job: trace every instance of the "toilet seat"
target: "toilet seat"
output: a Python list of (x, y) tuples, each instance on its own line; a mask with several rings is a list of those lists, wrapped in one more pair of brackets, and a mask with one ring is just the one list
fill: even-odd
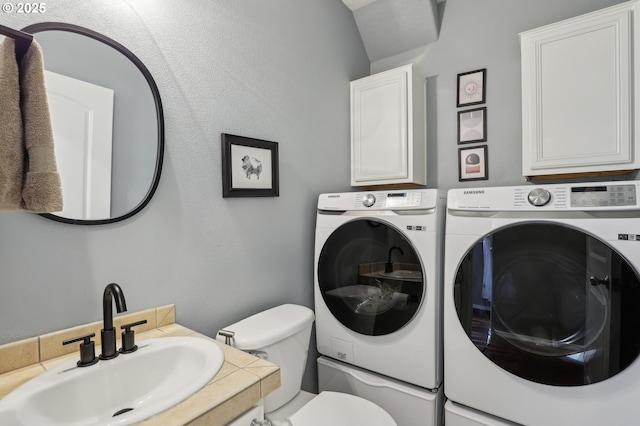
[(394, 420), (385, 410), (373, 403), (365, 399), (352, 395), (344, 393), (327, 391), (323, 391), (288, 419), (293, 426), (355, 426), (359, 425), (376, 426), (397, 426)]

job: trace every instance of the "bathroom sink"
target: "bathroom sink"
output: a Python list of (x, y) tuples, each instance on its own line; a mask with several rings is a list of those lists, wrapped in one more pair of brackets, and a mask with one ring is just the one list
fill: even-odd
[(380, 272), (379, 275), (390, 278), (401, 279), (421, 280), (422, 276), (422, 272), (415, 270), (397, 270), (390, 272)]
[(76, 359), (67, 361), (23, 384), (0, 401), (0, 425), (6, 426), (29, 425), (101, 426), (114, 425), (128, 425), (150, 417), (175, 405), (199, 390), (211, 380), (224, 363), (224, 355), (217, 343), (206, 339), (194, 337), (167, 337), (138, 341), (138, 351), (128, 354), (121, 354), (115, 358), (82, 368), (76, 367)]

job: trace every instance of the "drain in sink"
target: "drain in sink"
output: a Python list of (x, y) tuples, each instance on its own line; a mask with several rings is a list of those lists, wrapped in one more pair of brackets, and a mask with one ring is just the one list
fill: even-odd
[(125, 408), (115, 412), (112, 416), (112, 417), (116, 417), (117, 416), (133, 410), (133, 408)]

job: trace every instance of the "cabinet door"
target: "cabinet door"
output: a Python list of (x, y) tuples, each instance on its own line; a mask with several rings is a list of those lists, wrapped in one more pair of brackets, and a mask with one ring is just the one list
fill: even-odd
[(406, 68), (398, 71), (383, 73), (352, 82), (351, 92), (352, 104), (352, 185), (365, 184), (369, 183), (374, 184), (389, 180), (405, 179), (409, 178), (408, 163), (408, 130), (407, 126), (408, 108), (408, 77)]
[(523, 130), (523, 174), (527, 176), (564, 173), (613, 171), (636, 168), (634, 163), (632, 106), (633, 98), (633, 54), (632, 31), (634, 6), (625, 5), (606, 9), (521, 34), (522, 64)]

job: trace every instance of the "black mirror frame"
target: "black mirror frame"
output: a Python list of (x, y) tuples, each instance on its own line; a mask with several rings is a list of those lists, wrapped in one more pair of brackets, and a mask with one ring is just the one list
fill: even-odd
[(63, 223), (79, 225), (95, 225), (115, 223), (129, 218), (141, 211), (150, 201), (154, 194), (158, 186), (162, 169), (164, 153), (164, 117), (161, 99), (158, 88), (151, 74), (142, 61), (124, 46), (106, 36), (91, 30), (72, 24), (52, 22), (44, 22), (27, 26), (21, 30), (30, 34), (52, 30), (72, 32), (92, 38), (109, 46), (120, 52), (136, 66), (143, 75), (149, 86), (156, 106), (156, 111), (158, 138), (158, 146), (155, 171), (151, 185), (145, 197), (134, 209), (123, 215), (112, 218), (91, 220), (81, 219), (72, 219), (66, 218), (49, 213), (43, 213), (39, 215), (48, 219)]

